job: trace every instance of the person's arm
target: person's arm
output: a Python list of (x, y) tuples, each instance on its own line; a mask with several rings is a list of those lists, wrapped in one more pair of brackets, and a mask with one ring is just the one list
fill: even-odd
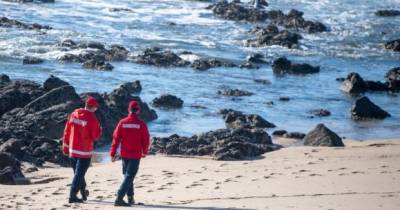
[(93, 124), (93, 128), (92, 126), (91, 133), (92, 131), (91, 135), (94, 141), (98, 141), (100, 139), (102, 132), (102, 130), (100, 124), (96, 117), (94, 117)]
[(144, 157), (148, 154), (150, 143), (150, 136), (147, 125), (145, 124), (147, 123), (143, 123), (143, 126), (141, 128), (141, 135), (142, 139), (141, 137), (142, 149), (143, 157)]
[(71, 126), (70, 121), (71, 115), (69, 115), (67, 119), (67, 120), (64, 131), (63, 138), (62, 150), (64, 155), (68, 155), (69, 151), (69, 142)]
[(122, 136), (121, 133), (122, 132), (121, 125), (122, 125), (120, 121), (114, 131), (113, 136), (113, 138), (110, 150), (110, 155), (112, 159), (113, 161), (118, 147), (121, 141)]

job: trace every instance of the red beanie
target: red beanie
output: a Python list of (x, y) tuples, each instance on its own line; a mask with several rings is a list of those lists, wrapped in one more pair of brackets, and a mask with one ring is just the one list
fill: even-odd
[(86, 105), (94, 107), (99, 107), (99, 105), (97, 101), (94, 97), (88, 96), (85, 102), (86, 104)]
[(137, 102), (138, 101), (133, 100), (129, 102), (128, 108), (129, 112), (132, 108), (136, 108), (134, 109), (140, 110), (141, 107), (140, 106)]

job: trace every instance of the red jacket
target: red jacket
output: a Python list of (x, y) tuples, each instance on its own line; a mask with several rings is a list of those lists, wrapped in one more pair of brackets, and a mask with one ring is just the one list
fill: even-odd
[(94, 113), (91, 112), (82, 108), (77, 109), (69, 116), (65, 127), (63, 141), (63, 149), (65, 153), (69, 153), (70, 156), (80, 158), (91, 158), (93, 151), (93, 143), (99, 139), (101, 135), (101, 128), (99, 123)]
[(120, 121), (114, 131), (113, 137), (113, 141), (111, 146), (110, 153), (111, 157), (115, 156), (118, 147), (121, 143), (121, 157), (129, 159), (140, 159), (143, 155), (147, 155), (148, 153), (150, 142), (150, 137), (148, 129), (146, 123), (138, 118), (137, 114), (130, 113), (128, 116)]

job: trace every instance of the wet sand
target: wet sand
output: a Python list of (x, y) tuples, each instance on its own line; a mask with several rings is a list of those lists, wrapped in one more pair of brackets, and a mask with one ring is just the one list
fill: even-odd
[[(397, 209), (400, 205), (400, 140), (385, 140), (360, 142), (345, 140), (346, 148), (292, 147), (265, 154), (260, 159), (254, 160), (226, 162), (214, 161), (207, 157), (191, 158), (158, 156), (149, 156), (142, 160), (140, 170), (135, 181), (135, 200), (146, 204), (134, 206), (138, 209), (289, 209), (336, 209), (363, 209)], [(51, 164), (38, 171), (26, 174), (34, 184), (23, 186), (13, 186), (1, 185), (0, 196), (0, 209), (113, 209), (114, 195), (122, 180), (121, 167), (121, 161), (113, 163), (96, 163), (89, 170), (86, 177), (90, 194), (88, 202), (84, 204), (68, 204), (67, 200), (72, 173), (72, 169), (59, 167)]]

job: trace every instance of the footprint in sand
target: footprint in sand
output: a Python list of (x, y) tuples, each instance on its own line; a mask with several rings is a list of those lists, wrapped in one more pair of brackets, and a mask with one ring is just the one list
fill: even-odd
[(339, 173), (341, 174), (337, 174), (340, 176), (348, 175), (345, 173)]
[(355, 174), (365, 174), (365, 172), (359, 171), (353, 171), (350, 173)]
[(215, 186), (214, 189), (220, 189), (220, 187), (219, 186)]
[(267, 179), (271, 178), (271, 176), (265, 176), (262, 178)]
[(240, 175), (238, 175), (234, 178), (241, 178), (243, 176)]
[(313, 173), (313, 174), (308, 175), (310, 176), (323, 176), (321, 174), (317, 174)]
[(228, 165), (227, 163), (226, 163), (221, 164), (219, 167), (229, 166)]

